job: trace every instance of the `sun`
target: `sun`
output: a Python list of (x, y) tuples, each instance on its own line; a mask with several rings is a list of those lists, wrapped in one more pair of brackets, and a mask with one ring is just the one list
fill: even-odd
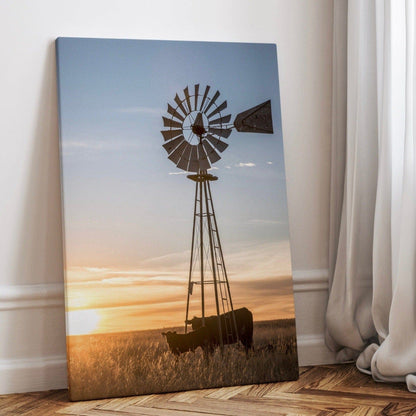
[(66, 312), (67, 328), (67, 335), (82, 335), (89, 334), (95, 331), (98, 327), (101, 318), (97, 310), (93, 309), (85, 309), (81, 310), (77, 310)]

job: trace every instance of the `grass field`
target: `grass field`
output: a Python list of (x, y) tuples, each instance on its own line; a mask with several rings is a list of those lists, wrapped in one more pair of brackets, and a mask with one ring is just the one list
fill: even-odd
[(222, 354), (219, 348), (206, 359), (200, 347), (194, 352), (188, 352), (176, 357), (170, 351), (166, 341), (160, 332), (168, 330), (183, 332), (183, 328), (172, 328), (112, 334), (101, 334), (66, 337), (69, 354), (70, 398), (75, 400), (145, 394), (149, 393), (174, 391), (287, 380), (292, 380), (298, 378), (295, 319), (254, 322), (254, 349), (247, 355), (240, 345), (226, 345)]

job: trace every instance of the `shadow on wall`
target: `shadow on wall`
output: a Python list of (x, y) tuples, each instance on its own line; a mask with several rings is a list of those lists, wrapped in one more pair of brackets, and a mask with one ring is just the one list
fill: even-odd
[(24, 204), (20, 221), (21, 226), (17, 246), (14, 251), (17, 259), (14, 265), (13, 276), (15, 285), (27, 285), (19, 288), (16, 306), (7, 313), (7, 332), (3, 338), (7, 343), (5, 347), (6, 356), (29, 359), (27, 367), (36, 367), (36, 376), (42, 378), (36, 380), (33, 384), (42, 385), (52, 384), (48, 380), (55, 369), (51, 368), (59, 364), (61, 373), (65, 367), (65, 325), (63, 283), (63, 264), (60, 175), (55, 50), (55, 45), (52, 41), (46, 48), (43, 75), (39, 90), (37, 126), (28, 142), (31, 147), (31, 163), (27, 170), (28, 174)]

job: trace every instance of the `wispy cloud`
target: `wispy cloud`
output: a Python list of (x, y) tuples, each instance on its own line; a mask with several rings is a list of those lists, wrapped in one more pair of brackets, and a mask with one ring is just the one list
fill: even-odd
[(274, 220), (266, 219), (252, 219), (248, 221), (249, 224), (264, 225), (282, 225), (286, 223), (283, 221)]
[(92, 138), (82, 139), (75, 140), (67, 140), (63, 141), (62, 146), (64, 152), (69, 155), (76, 154), (79, 152), (86, 153), (90, 153), (112, 151), (123, 149), (129, 149), (136, 148), (140, 146), (138, 142), (119, 139), (116, 138), (112, 139), (100, 140)]
[(101, 283), (115, 286), (134, 285), (139, 284), (143, 286), (161, 285), (166, 286), (170, 285), (172, 286), (176, 286), (178, 285), (183, 286), (183, 279), (178, 278), (178, 276), (171, 276), (173, 277), (166, 276), (144, 277), (131, 275), (133, 276), (124, 276), (112, 277), (101, 280)]
[(119, 108), (115, 110), (120, 113), (131, 114), (139, 114), (156, 115), (160, 116), (163, 112), (163, 110), (159, 108), (148, 107), (136, 106), (132, 106), (134, 107), (129, 107)]
[(243, 163), (245, 162), (241, 162), (237, 164), (236, 163), (235, 167), (255, 167), (256, 165), (255, 163), (251, 162)]
[(94, 141), (64, 141), (62, 144), (63, 149), (66, 150), (85, 149), (98, 150), (103, 148), (103, 144), (102, 142)]

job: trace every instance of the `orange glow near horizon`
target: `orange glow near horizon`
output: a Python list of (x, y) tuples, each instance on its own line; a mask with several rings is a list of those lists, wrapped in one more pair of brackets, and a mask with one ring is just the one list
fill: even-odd
[[(188, 278), (187, 264), (176, 262), (177, 257), (187, 259), (187, 253), (175, 253), (173, 264), (161, 264), (161, 259), (129, 269), (94, 267), (72, 267), (66, 271), (66, 281), (67, 335), (75, 335), (132, 331), (184, 326)], [(294, 307), (290, 261), (289, 244), (285, 242), (277, 246), (256, 246), (228, 255), (229, 271), (228, 275), (235, 309), (246, 307), (251, 310), (255, 321), (294, 318)], [(201, 316), (200, 288), (196, 285), (190, 304), (190, 316)], [(206, 315), (215, 315), (215, 308), (213, 287), (207, 287), (205, 293)], [(162, 261), (170, 261), (164, 257)]]

